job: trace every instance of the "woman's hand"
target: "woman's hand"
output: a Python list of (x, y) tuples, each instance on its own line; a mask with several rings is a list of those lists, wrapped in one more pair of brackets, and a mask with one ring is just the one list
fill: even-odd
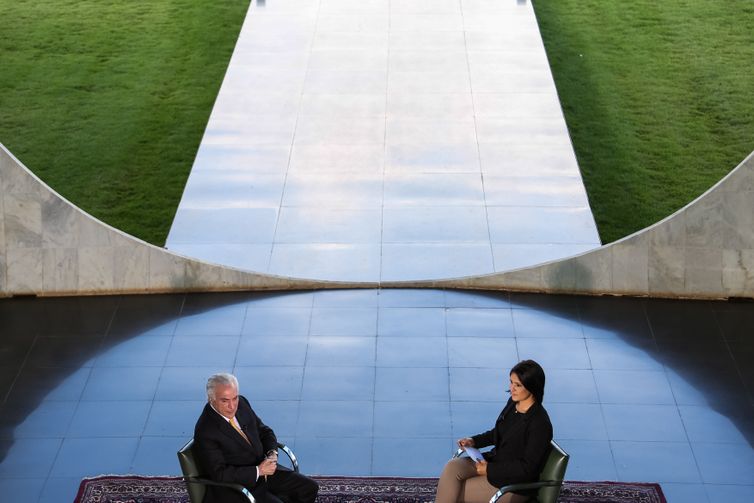
[(488, 462), (484, 460), (483, 460), (476, 463), (475, 464), (477, 475), (482, 476), (486, 476), (487, 472), (487, 466)]
[(460, 448), (467, 447), (472, 447), (474, 446), (474, 442), (472, 438), (466, 437), (458, 440), (457, 443)]

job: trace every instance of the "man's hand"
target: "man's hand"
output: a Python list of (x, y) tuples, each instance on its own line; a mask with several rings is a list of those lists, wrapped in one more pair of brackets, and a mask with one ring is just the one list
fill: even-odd
[(277, 464), (277, 457), (272, 458), (265, 458), (265, 460), (260, 463), (259, 467), (259, 472), (261, 476), (266, 476), (274, 474), (276, 470)]
[(475, 464), (477, 475), (484, 476), (486, 476), (487, 472), (487, 466), (488, 462), (483, 460), (476, 463)]
[(457, 443), (460, 448), (467, 447), (472, 447), (474, 446), (474, 442), (472, 438), (466, 437), (458, 440)]

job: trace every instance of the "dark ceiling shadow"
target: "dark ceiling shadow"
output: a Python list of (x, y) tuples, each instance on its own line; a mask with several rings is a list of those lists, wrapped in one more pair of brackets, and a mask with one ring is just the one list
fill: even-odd
[[(230, 293), (46, 298), (13, 298), (0, 300), (0, 433), (0, 462), (4, 459), (15, 440), (14, 432), (53, 392), (57, 401), (78, 401), (92, 364), (96, 357), (127, 341), (146, 335), (172, 335), (179, 319), (236, 304), (255, 300), (274, 299), (290, 292), (245, 292)], [(49, 422), (49, 428), (61, 428), (54, 414), (42, 414), (35, 421)]]

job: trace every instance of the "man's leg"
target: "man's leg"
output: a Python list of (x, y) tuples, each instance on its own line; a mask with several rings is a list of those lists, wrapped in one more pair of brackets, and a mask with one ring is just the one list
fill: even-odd
[(318, 484), (313, 480), (303, 475), (281, 467), (273, 475), (269, 476), (267, 481), (268, 491), (274, 495), (285, 503), (314, 503), (319, 489)]

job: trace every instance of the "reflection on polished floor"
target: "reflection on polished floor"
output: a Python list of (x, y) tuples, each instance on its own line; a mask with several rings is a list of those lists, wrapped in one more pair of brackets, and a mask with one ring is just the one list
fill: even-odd
[(363, 281), (433, 279), (492, 273), (571, 256), (601, 245), (565, 123), (531, 2), (524, 0), (272, 0), (251, 4), (167, 240), (168, 249), (212, 262), (272, 274), (319, 279)]
[[(573, 455), (567, 478), (574, 480), (660, 481), (671, 503), (754, 501), (754, 373), (750, 364), (754, 355), (754, 305), (750, 303), (704, 302), (425, 290), (350, 290), (336, 291), (0, 300), (0, 382), (4, 398), (0, 415), (0, 492), (3, 502), (72, 502), (80, 477), (108, 473), (178, 474), (176, 450), (188, 439), (203, 404), (203, 382), (212, 371), (234, 371), (261, 417), (297, 452), (306, 473), (435, 476), (452, 451), (452, 439), (487, 428), (493, 422), (505, 397), (506, 370), (522, 357), (540, 360), (549, 375), (544, 402), (553, 419), (556, 439)], [(395, 455), (408, 447), (414, 456)]]

